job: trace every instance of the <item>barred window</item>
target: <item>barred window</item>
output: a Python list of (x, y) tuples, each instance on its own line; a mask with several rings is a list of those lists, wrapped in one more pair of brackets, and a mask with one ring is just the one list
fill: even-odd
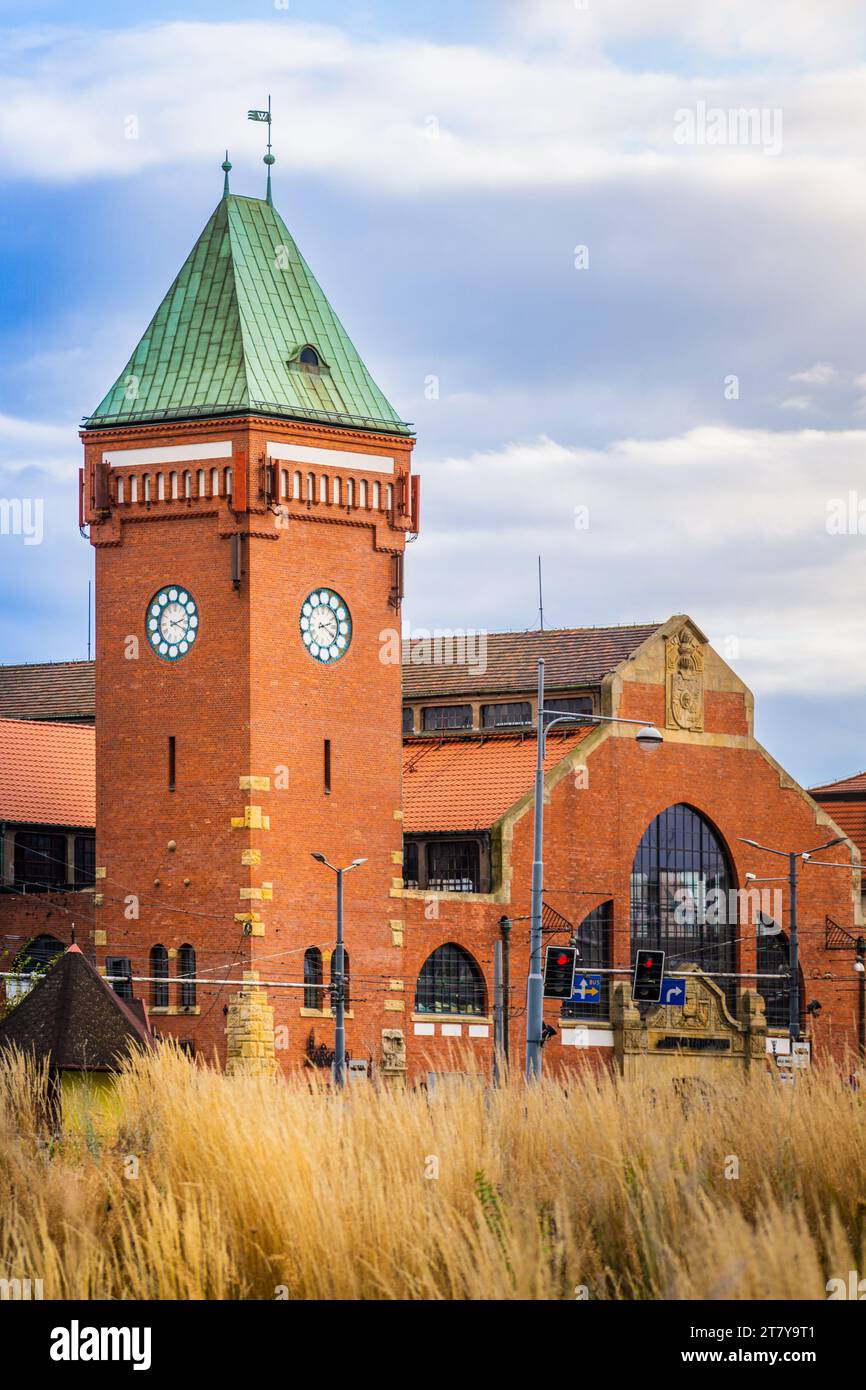
[(151, 1005), (155, 1008), (167, 1008), (169, 1004), (169, 959), (167, 950), (162, 944), (152, 946), (150, 953), (151, 997)]
[[(608, 900), (591, 911), (582, 921), (577, 931), (576, 937), (580, 953), (575, 972), (575, 981), (600, 969), (609, 969), (611, 965), (611, 946), (612, 902)], [(593, 996), (584, 991), (584, 998), (573, 997), (571, 1001), (563, 1004), (560, 1015), (564, 1018), (609, 1018), (609, 975), (603, 973), (600, 977), (600, 995)]]
[(304, 952), (303, 975), (305, 988), (304, 993), (304, 1007), (308, 1009), (322, 1010), (324, 1006), (324, 990), (310, 987), (323, 984), (322, 955), (320, 949), (316, 947), (310, 947)]
[(481, 722), (483, 727), (495, 727), (503, 725), (523, 725), (531, 723), (531, 704), (527, 702), (505, 702), (499, 703), (485, 704), (481, 706)]
[(472, 728), (472, 704), (454, 704), (452, 705), (428, 706), (422, 710), (422, 730), (427, 731)]
[(75, 884), (76, 888), (93, 886), (95, 882), (95, 835), (76, 835), (75, 840)]
[(486, 1012), (486, 989), (483, 975), (475, 959), (461, 946), (452, 942), (439, 947), (426, 959), (418, 978), (415, 1000), (415, 1011), (424, 1013), (484, 1016)]
[[(668, 808), (654, 819), (640, 841), (633, 865), (631, 884), (631, 952), (646, 948), (666, 951), (672, 970), (692, 962), (708, 974), (732, 972), (736, 969), (736, 922), (726, 922), (728, 912), (708, 912), (714, 890), (724, 895), (722, 901), (726, 909), (732, 874), (726, 849), (707, 821), (692, 808), (682, 803)], [(736, 1009), (735, 981), (721, 978), (718, 983), (725, 992), (729, 1008)]]
[(480, 892), (479, 843), (475, 840), (442, 840), (428, 842), (426, 848), (427, 872), (427, 888), (433, 891), (470, 892)]
[(549, 717), (545, 717), (545, 724), (550, 723), (550, 717), (567, 714), (574, 714), (576, 719), (585, 714), (591, 714), (593, 710), (593, 701), (591, 695), (578, 697), (545, 698), (545, 708), (549, 713)]
[(14, 877), (15, 887), (28, 891), (41, 891), (67, 885), (66, 835), (37, 832), (18, 832), (15, 836), (14, 865)]
[(409, 840), (404, 840), (403, 855), (403, 888), (417, 889), (420, 885), (419, 874), (419, 846), (417, 842)]
[(178, 976), (181, 982), (180, 987), (180, 1007), (185, 1008), (194, 1008), (196, 1004), (196, 984), (194, 978), (196, 974), (196, 954), (194, 948), (189, 944), (184, 944), (178, 950)]

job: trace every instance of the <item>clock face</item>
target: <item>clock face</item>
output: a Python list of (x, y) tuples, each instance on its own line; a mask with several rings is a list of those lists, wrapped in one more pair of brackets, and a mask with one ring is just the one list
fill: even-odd
[(199, 616), (197, 604), (187, 589), (180, 585), (166, 585), (156, 592), (148, 605), (146, 619), (146, 628), (149, 644), (156, 655), (167, 661), (175, 661), (186, 655), (197, 639), (199, 627)]
[(314, 590), (308, 595), (302, 606), (300, 618), (300, 628), (301, 638), (310, 656), (324, 664), (332, 664), (345, 654), (351, 642), (352, 630), (351, 616), (344, 600), (332, 589), (322, 587)]

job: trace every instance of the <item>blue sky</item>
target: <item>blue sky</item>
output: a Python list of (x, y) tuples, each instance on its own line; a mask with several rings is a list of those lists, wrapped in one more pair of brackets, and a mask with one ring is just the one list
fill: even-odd
[[(731, 0), (708, 8), (677, 0), (522, 0), (392, 3), (155, 3), (142, 12), (94, 2), (70, 8), (34, 0), (0, 6), (3, 297), (0, 309), (0, 497), (44, 499), (44, 542), (0, 535), (0, 661), (83, 656), (90, 552), (76, 530), (77, 425), (113, 382), (220, 195), (223, 148), (229, 145), (235, 192), (262, 192), (261, 129), (245, 121), (246, 108), (274, 98), (275, 202), (385, 393), (418, 430), (416, 464), (424, 478), (424, 532), (410, 553), (406, 615), (413, 626), (525, 628), (536, 621), (535, 556), (543, 554), (548, 626), (646, 621), (688, 611), (756, 692), (759, 737), (807, 785), (866, 765), (860, 719), (866, 682), (866, 385), (864, 243), (866, 228), (866, 25), (860, 4), (840, 0), (822, 17), (811, 0)], [(756, 111), (767, 117), (744, 141), (680, 143), (675, 132), (699, 109)], [(828, 531), (828, 513), (851, 494), (864, 501), (863, 530)]]

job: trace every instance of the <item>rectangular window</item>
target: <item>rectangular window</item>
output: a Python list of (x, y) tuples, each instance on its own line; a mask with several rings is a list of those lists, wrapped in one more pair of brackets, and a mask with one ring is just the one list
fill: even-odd
[(176, 783), (176, 740), (175, 736), (168, 736), (168, 788), (170, 792), (174, 792)]
[(75, 888), (81, 888), (93, 886), (95, 882), (95, 835), (76, 835), (74, 849), (75, 857)]
[(131, 971), (131, 963), (130, 958), (106, 956), (106, 974), (110, 977), (123, 977), (110, 980), (112, 987), (119, 997), (127, 1001), (133, 998)]
[(412, 706), (403, 706), (402, 713), (402, 730), (403, 734), (410, 734), (414, 732), (414, 710)]
[[(573, 714), (577, 717), (583, 714), (591, 714), (593, 710), (593, 701), (591, 696), (583, 696), (579, 697), (569, 697), (545, 699), (545, 709), (556, 714)], [(550, 722), (547, 718), (545, 722)]]
[(504, 703), (486, 704), (481, 706), (481, 719), (482, 727), (496, 727), (506, 725), (525, 725), (531, 723), (531, 704), (527, 702), (506, 702)]
[(14, 867), (15, 887), (27, 891), (42, 891), (65, 886), (67, 882), (67, 844), (66, 835), (36, 832), (18, 832), (15, 836)]
[(480, 892), (480, 857), (478, 840), (455, 840), (450, 841), (428, 841), (426, 849), (427, 871), (427, 886), (431, 891)]
[(422, 727), (424, 731), (429, 731), (453, 729), (472, 729), (472, 706), (468, 704), (456, 704), (454, 705), (432, 706), (424, 708), (422, 714)]
[(419, 847), (417, 842), (409, 840), (404, 840), (403, 855), (403, 884), (404, 888), (416, 889), (420, 887), (419, 874)]
[(331, 794), (331, 739), (324, 739), (323, 769), (323, 788), (325, 796)]

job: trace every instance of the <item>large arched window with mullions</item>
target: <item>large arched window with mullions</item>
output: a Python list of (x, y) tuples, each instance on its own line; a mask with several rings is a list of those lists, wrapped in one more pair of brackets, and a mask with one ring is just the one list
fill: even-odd
[[(723, 975), (736, 970), (736, 914), (729, 911), (729, 890), (734, 886), (729, 857), (723, 843), (708, 822), (689, 805), (679, 804), (667, 808), (652, 821), (640, 841), (633, 864), (631, 884), (631, 930), (632, 958), (638, 949), (647, 948), (666, 951), (671, 970), (689, 962), (697, 965), (708, 974)], [(730, 1008), (736, 1007), (735, 981), (719, 977), (717, 982), (724, 991)]]
[(419, 975), (416, 989), (415, 1010), (420, 1013), (475, 1015), (485, 1016), (486, 1012), (486, 989), (483, 975), (475, 959), (457, 943), (446, 943), (435, 950), (426, 960)]

